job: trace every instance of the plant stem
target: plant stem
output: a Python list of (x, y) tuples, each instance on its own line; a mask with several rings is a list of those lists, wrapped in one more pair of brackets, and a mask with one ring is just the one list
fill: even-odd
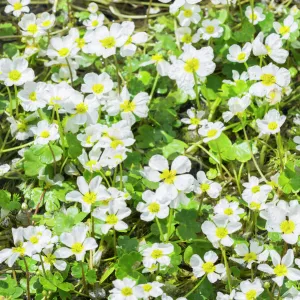
[(14, 85), (15, 96), (16, 108), (16, 116), (18, 119), (18, 108), (19, 104), (18, 97), (18, 93), (16, 85)]
[(118, 92), (119, 94), (121, 90), (121, 86), (119, 72), (119, 67), (116, 55), (114, 55), (114, 59), (115, 63), (117, 76), (118, 88)]
[(53, 158), (54, 168), (54, 175), (56, 175), (56, 162), (55, 155), (52, 148), (50, 143), (48, 143), (49, 148)]
[(10, 152), (16, 150), (24, 148), (33, 144), (33, 141), (22, 145), (11, 148), (1, 150), (0, 153)]
[(150, 94), (149, 103), (152, 99), (158, 82), (159, 77), (159, 73), (157, 72), (154, 82), (153, 87), (152, 85), (152, 89)]
[(197, 75), (194, 71), (193, 73), (195, 87), (196, 101), (196, 102), (198, 110), (202, 109), (201, 108), (199, 97), (199, 93), (197, 81)]
[(47, 278), (46, 271), (45, 270), (44, 263), (42, 257), (42, 256), (39, 252), (39, 256), (42, 268), (43, 272), (45, 278)]
[(30, 297), (30, 281), (29, 276), (30, 276), (28, 267), (25, 256), (24, 258), (24, 262), (26, 271), (26, 275), (27, 289), (27, 300), (28, 300), (32, 299)]
[(186, 298), (194, 292), (202, 283), (206, 277), (206, 275), (204, 275), (201, 279), (194, 287), (194, 288), (185, 295), (184, 294), (184, 298)]
[(82, 278), (84, 290), (88, 289), (87, 288), (87, 286), (86, 281), (84, 268), (82, 260), (80, 263), (81, 263), (82, 274)]
[(156, 216), (155, 218), (160, 234), (160, 238), (163, 243), (164, 241), (164, 236), (161, 225), (160, 224), (159, 220)]
[(114, 243), (114, 255), (117, 256), (117, 242), (116, 231), (114, 228), (113, 232), (114, 230), (114, 239), (113, 237)]
[(168, 241), (171, 235), (171, 228), (172, 230), (171, 226), (172, 228), (173, 215), (174, 209), (172, 208), (170, 208), (169, 215), (168, 224), (168, 228), (167, 241)]
[(283, 155), (283, 146), (282, 144), (280, 132), (277, 134), (276, 135), (276, 141), (278, 148), (279, 158), (280, 160), (281, 170), (282, 172), (284, 168)]
[(7, 86), (6, 86), (9, 98), (10, 104), (10, 114), (12, 117), (13, 113), (13, 107), (12, 98), (10, 90), (11, 89)]
[(153, 0), (150, 0), (149, 3), (148, 9), (147, 12), (147, 25), (149, 28), (149, 18), (151, 7)]
[(71, 81), (71, 85), (73, 88), (73, 77), (71, 68), (68, 58), (66, 58), (66, 62), (68, 67), (69, 72)]
[(231, 282), (231, 273), (228, 262), (226, 254), (226, 251), (222, 245), (220, 245), (221, 250), (224, 261), (225, 266), (226, 270), (227, 279), (228, 281), (228, 285), (230, 293), (231, 293), (232, 289)]
[(202, 194), (200, 197), (200, 201), (197, 214), (199, 217), (201, 214), (201, 207), (202, 209), (203, 199), (204, 201)]

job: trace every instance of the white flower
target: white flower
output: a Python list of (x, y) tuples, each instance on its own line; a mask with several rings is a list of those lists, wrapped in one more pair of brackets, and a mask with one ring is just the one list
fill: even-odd
[(25, 239), (32, 244), (33, 248), (35, 252), (40, 253), (42, 249), (44, 249), (47, 245), (52, 236), (52, 232), (43, 225), (40, 226), (29, 226), (23, 229), (23, 234)]
[(257, 241), (251, 240), (250, 241), (250, 247), (248, 247), (245, 243), (237, 244), (234, 249), (237, 254), (237, 255), (242, 258), (237, 258), (231, 257), (230, 259), (242, 265), (246, 263), (247, 269), (251, 269), (253, 263), (259, 263), (267, 260), (269, 255), (269, 251), (264, 249), (263, 245), (260, 245)]
[(267, 220), (266, 229), (270, 232), (276, 232), (280, 233), (284, 241), (289, 244), (293, 244), (297, 243), (300, 232), (300, 206), (297, 200), (292, 200), (289, 202), (283, 201), (285, 200), (281, 200), (275, 205), (270, 205), (261, 216)]
[(148, 39), (148, 34), (145, 32), (138, 32), (134, 34), (133, 35), (135, 26), (134, 24), (135, 23), (130, 21), (121, 22), (123, 33), (127, 38), (127, 39), (125, 43), (121, 48), (120, 50), (120, 54), (122, 57), (133, 56), (137, 49), (137, 45), (146, 43)]
[(110, 202), (107, 209), (107, 207), (99, 207), (94, 210), (92, 214), (92, 216), (96, 218), (105, 222), (105, 223), (100, 225), (101, 230), (103, 234), (107, 234), (110, 229), (115, 229), (113, 230), (120, 231), (128, 229), (128, 225), (123, 221), (122, 220), (127, 217), (131, 214), (131, 210), (129, 208), (125, 207), (119, 207), (112, 202)]
[(107, 102), (106, 110), (109, 116), (115, 116), (120, 113), (122, 119), (127, 121), (129, 125), (133, 125), (136, 121), (136, 116), (143, 118), (147, 118), (149, 109), (147, 105), (149, 101), (149, 95), (145, 92), (139, 92), (131, 101), (130, 98), (131, 98), (128, 90), (126, 86), (122, 88), (121, 95), (118, 95), (113, 99)]
[(141, 216), (141, 219), (147, 222), (151, 221), (155, 218), (163, 219), (167, 217), (169, 214), (169, 209), (168, 204), (164, 203), (161, 203), (160, 199), (158, 199), (156, 193), (153, 192), (149, 190), (148, 190), (144, 192), (143, 191), (142, 198), (145, 202), (139, 202), (137, 206), (137, 211), (142, 212)]
[[(217, 297), (216, 300), (233, 300), (234, 298), (235, 292), (237, 291), (233, 290), (232, 291), (230, 294), (231, 295), (225, 294), (224, 294), (220, 292), (217, 293)], [(219, 1), (217, 0), (210, 0), (213, 1)]]
[(289, 39), (291, 33), (297, 30), (298, 28), (298, 23), (295, 21), (293, 16), (289, 15), (284, 20), (282, 26), (279, 22), (275, 22), (274, 21), (273, 26), (276, 32), (277, 33), (281, 35), (282, 39)]
[(178, 191), (183, 191), (190, 188), (193, 184), (194, 180), (193, 176), (189, 174), (183, 174), (190, 171), (191, 167), (191, 163), (189, 159), (184, 156), (180, 156), (176, 157), (172, 163), (170, 169), (167, 159), (160, 155), (153, 155), (149, 161), (149, 167), (144, 167), (143, 175), (149, 180), (155, 182), (160, 182), (159, 188), (157, 190), (157, 195), (162, 201), (167, 202), (177, 197)]
[(256, 66), (250, 67), (248, 70), (250, 80), (255, 80), (260, 82), (255, 83), (251, 86), (249, 91), (252, 95), (260, 97), (264, 97), (272, 90), (276, 87), (285, 87), (289, 85), (291, 78), (290, 74), (288, 70), (284, 68), (281, 68), (271, 63), (266, 66), (262, 67)]
[(175, 30), (175, 34), (178, 40), (182, 43), (186, 44), (197, 43), (200, 39), (200, 34), (197, 32), (196, 34), (192, 35), (192, 30), (188, 27), (180, 27)]
[(19, 23), (18, 24), (22, 31), (22, 34), (25, 36), (36, 37), (40, 36), (44, 34), (44, 30), (37, 24), (37, 20), (35, 14), (31, 13), (29, 14), (24, 14)]
[(235, 44), (229, 47), (229, 54), (227, 55), (227, 59), (232, 62), (234, 62), (243, 63), (247, 61), (249, 57), (251, 52), (252, 46), (250, 42), (247, 42), (242, 48), (238, 45)]
[(168, 76), (170, 65), (167, 61), (163, 59), (163, 55), (158, 53), (154, 55), (152, 55), (151, 60), (148, 61), (141, 64), (140, 65), (141, 67), (153, 64), (156, 66), (157, 71), (160, 76)]
[(282, 126), (286, 119), (286, 116), (280, 115), (280, 114), (276, 109), (272, 109), (265, 115), (263, 120), (258, 119), (256, 122), (260, 132), (260, 135), (267, 134), (275, 134), (279, 132), (280, 132), (280, 127)]
[[(282, 295), (283, 299), (284, 300), (300, 300), (300, 293), (296, 288), (292, 286), (291, 288)], [(295, 262), (297, 260), (296, 258)]]
[(98, 5), (94, 2), (90, 2), (87, 9), (90, 13), (96, 13), (98, 10)]
[(242, 199), (249, 203), (250, 201), (257, 200), (262, 200), (262, 199), (266, 200), (269, 194), (272, 190), (272, 188), (269, 184), (260, 185), (261, 180), (255, 176), (251, 176), (249, 180), (250, 181), (242, 184), (245, 188), (245, 189), (242, 194)]
[(77, 135), (77, 139), (80, 141), (82, 146), (85, 147), (93, 147), (93, 145), (99, 140), (102, 131), (107, 129), (107, 126), (103, 125), (96, 123), (98, 124), (93, 124), (86, 127), (84, 133), (81, 133)]
[(225, 122), (227, 122), (232, 119), (235, 115), (241, 115), (247, 108), (251, 103), (250, 96), (248, 95), (246, 95), (241, 98), (238, 97), (234, 97), (230, 98), (228, 102), (229, 109), (230, 110), (223, 113), (222, 116)]
[(171, 259), (170, 260), (170, 255), (174, 250), (174, 246), (170, 243), (165, 243), (167, 244), (161, 243), (154, 243), (152, 246), (147, 248), (142, 251), (143, 259), (143, 265), (148, 268), (152, 267), (152, 265), (159, 263), (161, 267), (162, 266), (166, 266), (170, 265)]
[(257, 36), (252, 43), (253, 49), (253, 54), (256, 56), (263, 56), (267, 55), (273, 60), (277, 63), (281, 64), (285, 63), (286, 60), (289, 54), (288, 50), (282, 49), (283, 43), (278, 34), (273, 33), (266, 37), (265, 44), (263, 43), (264, 37), (264, 33), (260, 32)]
[(186, 3), (180, 10), (178, 17), (177, 17), (181, 26), (190, 26), (191, 23), (198, 24), (201, 18), (200, 15), (200, 10), (201, 10), (199, 5), (193, 5)]
[(242, 224), (239, 222), (230, 222), (227, 217), (219, 216), (215, 216), (212, 218), (214, 222), (210, 221), (206, 221), (202, 224), (201, 228), (203, 232), (207, 237), (210, 242), (212, 243), (215, 248), (219, 248), (220, 244), (228, 247), (232, 247), (234, 240), (228, 235), (235, 232), (241, 228)]
[(13, 14), (15, 17), (19, 17), (22, 13), (29, 13), (30, 10), (29, 9), (28, 5), (30, 2), (30, 0), (8, 0), (6, 1), (10, 4), (6, 5), (4, 12), (8, 14), (9, 13), (13, 12)]
[(240, 284), (240, 288), (241, 292), (236, 292), (234, 299), (239, 300), (257, 299), (261, 293), (262, 294), (264, 291), (264, 290), (262, 286), (261, 280), (257, 278), (256, 277), (252, 283), (250, 280), (242, 281)]
[(119, 145), (115, 148), (106, 148), (103, 152), (103, 154), (100, 161), (102, 167), (107, 167), (110, 169), (115, 168), (124, 161), (127, 157), (126, 151), (131, 151), (126, 148), (120, 145)]
[(44, 30), (47, 30), (53, 27), (55, 22), (55, 16), (54, 14), (50, 14), (47, 12), (43, 12), (37, 19), (36, 24), (37, 22), (38, 27), (39, 27)]
[(88, 155), (84, 149), (83, 148), (82, 153), (78, 158), (79, 162), (83, 165), (82, 166), (90, 172), (96, 171), (100, 170), (101, 167), (100, 162), (100, 158), (102, 153), (101, 148), (95, 145), (91, 150)]
[(209, 20), (207, 19), (202, 22), (202, 26), (198, 31), (203, 39), (205, 40), (209, 40), (211, 38), (218, 38), (222, 36), (224, 30), (220, 25), (219, 19), (218, 21), (217, 19)]
[(294, 254), (292, 249), (288, 249), (285, 255), (281, 258), (279, 254), (274, 250), (270, 250), (270, 254), (272, 261), (274, 267), (273, 268), (266, 264), (261, 264), (258, 266), (258, 270), (268, 274), (275, 275), (276, 277), (271, 279), (277, 283), (277, 285), (281, 287), (283, 283), (285, 277), (286, 277), (291, 281), (296, 281), (300, 280), (300, 270), (297, 269), (292, 267), (294, 262)]
[(203, 193), (207, 193), (208, 196), (212, 198), (218, 198), (222, 189), (222, 188), (220, 184), (211, 180), (207, 179), (205, 172), (201, 171), (198, 171), (196, 177), (197, 175), (197, 180), (195, 180), (194, 185), (194, 192), (197, 194), (202, 195)]
[(86, 251), (92, 250), (97, 248), (97, 244), (94, 238), (90, 237), (86, 237), (89, 230), (89, 227), (81, 223), (76, 225), (75, 225), (70, 233), (62, 233), (60, 237), (60, 241), (68, 247), (62, 247), (56, 250), (56, 254), (61, 258), (67, 258), (75, 254), (77, 261), (83, 261)]
[(225, 272), (225, 268), (223, 264), (215, 264), (218, 259), (218, 257), (216, 253), (212, 251), (209, 251), (204, 254), (204, 262), (200, 257), (200, 256), (196, 254), (192, 255), (191, 259), (190, 260), (190, 264), (193, 269), (193, 272), (194, 276), (198, 278), (204, 276), (202, 275), (207, 275), (208, 280), (212, 283), (215, 283), (216, 281), (221, 279), (221, 275)]
[(298, 9), (297, 5), (293, 5), (290, 9), (290, 10), (289, 14), (293, 16), (297, 15), (299, 12), (299, 7)]
[(3, 164), (1, 165), (0, 166), (0, 176), (2, 176), (8, 172), (9, 172), (10, 168), (11, 167), (7, 164)]
[(79, 189), (79, 193), (78, 191), (73, 191), (66, 194), (66, 200), (71, 201), (73, 201), (81, 203), (83, 212), (89, 213), (91, 210), (92, 205), (99, 201), (103, 199), (103, 192), (105, 192), (105, 187), (101, 184), (102, 178), (99, 176), (94, 177), (90, 182), (89, 185), (86, 181), (83, 176), (79, 176), (78, 178), (77, 176), (77, 185)]
[(122, 25), (117, 23), (113, 23), (109, 29), (105, 26), (100, 27), (94, 30), (93, 34), (90, 37), (90, 42), (88, 46), (88, 52), (95, 54), (98, 56), (103, 56), (104, 59), (108, 57), (116, 54), (116, 48), (123, 46), (126, 41), (127, 37), (121, 33), (123, 33), (122, 29)]
[(113, 281), (113, 284), (114, 288), (110, 291), (110, 295), (108, 299), (113, 300), (138, 300), (138, 297), (136, 291), (136, 281), (126, 277), (122, 280), (118, 279)]
[(11, 86), (14, 85), (19, 86), (24, 84), (25, 82), (34, 80), (34, 71), (30, 68), (28, 68), (28, 61), (25, 59), (21, 57), (17, 58), (12, 59), (14, 60), (7, 59), (3, 59), (1, 65), (1, 67), (0, 80), (4, 80), (4, 84), (7, 86)]
[(165, 284), (155, 281), (150, 283), (142, 284), (138, 285), (135, 290), (138, 298), (147, 299), (150, 297), (156, 298), (162, 295), (163, 294), (163, 290), (160, 288)]
[(296, 143), (297, 144), (296, 149), (296, 150), (300, 151), (300, 136), (295, 136), (293, 139), (294, 143)]
[(264, 20), (265, 19), (265, 15), (263, 13), (263, 9), (260, 7), (254, 7), (253, 12), (251, 6), (247, 6), (245, 13), (246, 16), (251, 24), (255, 25)]
[(7, 118), (7, 121), (11, 123), (10, 128), (12, 136), (16, 136), (14, 137), (18, 140), (23, 140), (21, 141), (28, 139), (28, 138), (33, 136), (31, 129), (33, 127), (27, 124), (28, 120), (27, 118), (31, 118), (30, 117), (29, 115), (28, 117), (24, 119), (16, 120), (12, 117)]
[[(57, 250), (53, 252), (53, 245), (52, 247), (46, 248), (44, 248), (41, 254), (42, 259), (45, 270), (50, 270), (52, 265), (58, 270), (60, 271), (64, 271), (66, 269), (67, 265), (68, 264), (64, 261), (59, 259), (60, 258)], [(35, 260), (40, 262), (41, 260), (39, 255), (35, 254), (32, 258)]]
[(280, 87), (275, 87), (274, 89), (269, 92), (268, 93), (266, 96), (266, 100), (270, 105), (274, 105), (279, 102), (280, 102), (283, 94), (283, 89), (279, 88)]
[(67, 35), (69, 36), (59, 37), (55, 37), (51, 38), (49, 47), (47, 50), (47, 55), (51, 58), (59, 59), (63, 59), (75, 56), (79, 50), (79, 49), (76, 45), (74, 39), (72, 35)]
[(244, 71), (244, 72), (241, 73), (241, 76), (236, 70), (232, 70), (232, 73), (233, 81), (227, 80), (223, 80), (223, 84), (224, 83), (232, 85), (236, 85), (236, 82), (239, 80), (246, 81), (250, 78), (249, 77), (248, 73)]
[(23, 227), (16, 228), (18, 229), (12, 228), (12, 229), (13, 240), (15, 247), (11, 248), (7, 248), (0, 251), (0, 262), (1, 264), (5, 261), (8, 266), (12, 267), (15, 262), (18, 258), (24, 258), (24, 256), (31, 256), (34, 252), (34, 250), (31, 243), (25, 242), (24, 243), (23, 232)]
[(208, 122), (204, 124), (203, 125), (198, 131), (199, 135), (203, 136), (204, 137), (203, 140), (205, 143), (209, 143), (208, 142), (216, 139), (220, 136), (222, 132), (225, 128), (223, 123), (219, 121), (215, 122)]
[(57, 124), (50, 124), (45, 120), (38, 122), (36, 126), (31, 127), (30, 129), (32, 132), (36, 137), (34, 143), (37, 144), (42, 144), (42, 145), (50, 143), (48, 142), (50, 141), (54, 141), (58, 139), (59, 139), (58, 126)]
[(18, 97), (21, 101), (21, 105), (25, 111), (35, 111), (40, 108), (44, 108), (45, 107), (47, 103), (43, 98), (39, 97), (39, 95), (45, 91), (47, 87), (47, 84), (43, 82), (39, 82), (37, 83), (30, 81), (29, 81), (24, 84), (24, 88), (18, 92)]
[(185, 124), (188, 124), (188, 130), (194, 130), (198, 128), (196, 127), (199, 127), (201, 123), (202, 118), (205, 114), (205, 112), (203, 111), (198, 111), (193, 107), (187, 110), (187, 114), (189, 118), (185, 118), (181, 119), (181, 122)]
[[(234, 5), (236, 4), (236, 0), (211, 0), (211, 2), (215, 5), (223, 4), (224, 5), (232, 4)], [(219, 300), (218, 298), (217, 300)]]
[(93, 13), (89, 15), (89, 18), (83, 21), (83, 25), (87, 27), (85, 28), (88, 30), (93, 30), (97, 28), (102, 26), (104, 21), (104, 16), (103, 14), (99, 14), (99, 15)]
[(217, 215), (221, 215), (227, 217), (229, 221), (236, 222), (234, 221), (239, 221), (240, 219), (239, 215), (244, 213), (244, 209), (240, 208), (238, 202), (229, 202), (225, 199), (221, 199), (218, 203), (214, 208), (214, 213)]

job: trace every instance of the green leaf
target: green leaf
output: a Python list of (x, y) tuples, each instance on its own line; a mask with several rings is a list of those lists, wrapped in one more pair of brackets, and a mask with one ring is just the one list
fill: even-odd
[(82, 147), (80, 143), (75, 135), (71, 133), (68, 133), (67, 135), (66, 133), (66, 137), (69, 148), (68, 149), (69, 156), (74, 159), (75, 159), (82, 154)]
[(152, 77), (150, 73), (146, 71), (139, 71), (139, 72), (137, 76), (137, 77), (145, 86), (149, 85), (152, 80)]
[(89, 284), (94, 284), (97, 280), (96, 270), (88, 270), (86, 274), (86, 279)]
[(235, 143), (233, 146), (234, 154), (235, 152), (235, 157), (238, 161), (242, 162), (246, 162), (250, 160), (251, 158), (251, 151), (250, 151), (248, 143), (245, 141), (239, 144)]
[[(63, 152), (61, 148), (60, 147), (55, 145), (51, 145), (51, 148), (53, 152), (53, 155), (50, 149), (49, 145), (35, 145), (30, 148), (34, 155), (38, 156), (41, 162), (45, 164), (51, 164), (54, 162), (54, 158), (56, 162), (60, 160)], [(54, 153), (54, 157), (53, 156)]]
[(3, 23), (1, 24), (0, 25), (0, 36), (10, 36), (15, 34), (16, 32), (16, 27), (11, 24), (12, 23)]
[(57, 289), (57, 288), (54, 284), (44, 277), (40, 276), (39, 279), (39, 280), (41, 284), (44, 288), (46, 290), (54, 291), (54, 293)]
[(162, 148), (163, 155), (167, 158), (173, 154), (176, 153), (182, 154), (184, 153), (184, 149), (188, 147), (188, 145), (180, 140), (174, 139), (173, 141), (166, 146)]
[(177, 235), (183, 240), (188, 240), (197, 238), (197, 232), (198, 234), (201, 230), (201, 229), (198, 222), (196, 221), (197, 217), (197, 211), (195, 210), (182, 210), (176, 214), (175, 217), (175, 221), (179, 223), (179, 224), (176, 230)]
[(42, 168), (44, 168), (46, 165), (41, 162), (39, 157), (37, 156), (36, 156), (30, 149), (25, 152), (24, 157), (25, 160), (24, 165), (25, 175), (33, 177), (33, 176), (37, 176)]
[(247, 42), (251, 41), (254, 36), (255, 30), (254, 26), (245, 18), (244, 19), (242, 23), (241, 30), (237, 31), (233, 33), (233, 37), (236, 41), (241, 43), (243, 42)]

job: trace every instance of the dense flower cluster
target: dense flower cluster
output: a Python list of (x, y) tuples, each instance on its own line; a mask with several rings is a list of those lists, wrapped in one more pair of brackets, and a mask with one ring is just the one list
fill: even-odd
[(7, 44), (0, 59), (1, 112), (0, 181), (1, 225), (10, 239), (0, 246), (1, 279), (0, 294), (5, 299), (69, 299), (73, 298), (123, 300), (154, 299), (168, 300), (205, 299), (229, 300), (280, 299), (300, 299), (300, 257), (299, 253), (300, 217), (300, 159), (300, 108), (298, 104), (299, 35), (300, 11), (290, 0), (277, 5), (270, 1), (210, 0), (166, 0), (150, 1), (148, 7), (138, 1), (127, 5), (140, 7), (146, 11), (144, 23), (128, 21), (139, 17), (120, 13), (114, 5), (107, 6), (120, 19), (112, 22), (101, 5), (91, 2), (88, 7), (80, 10), (70, 2), (54, 1), (52, 8), (42, 13), (35, 12), (29, 0), (9, 0), (4, 10), (11, 22), (2, 27), (20, 34), (17, 45)]

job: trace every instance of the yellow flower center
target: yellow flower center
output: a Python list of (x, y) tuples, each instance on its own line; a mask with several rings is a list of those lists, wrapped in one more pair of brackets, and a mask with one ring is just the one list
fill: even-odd
[(96, 200), (96, 194), (93, 192), (89, 192), (85, 194), (84, 193), (83, 200), (84, 202), (88, 204), (93, 204)]
[(252, 300), (256, 299), (257, 292), (255, 291), (257, 290), (248, 290), (250, 291), (246, 292), (245, 297), (246, 295), (246, 300)]
[(9, 72), (8, 77), (11, 81), (18, 81), (21, 77), (22, 74), (17, 70), (13, 70)]
[(76, 41), (78, 48), (82, 49), (83, 48), (85, 44), (85, 40), (82, 38), (78, 38), (74, 41)]
[(116, 41), (114, 37), (107, 37), (102, 40), (100, 40), (101, 43), (104, 48), (108, 49), (112, 48), (116, 45)]
[(157, 259), (163, 256), (163, 254), (162, 250), (158, 249), (156, 249), (152, 251), (151, 256), (152, 258)]
[(35, 34), (38, 30), (38, 26), (35, 24), (31, 24), (27, 26), (27, 31), (32, 34)]
[(242, 61), (243, 60), (246, 58), (246, 53), (242, 52), (239, 54), (238, 53), (237, 59), (238, 61)]
[(44, 130), (40, 133), (40, 137), (44, 138), (48, 138), (50, 135), (49, 131), (48, 130)]
[(166, 183), (169, 184), (173, 184), (175, 180), (176, 176), (176, 171), (174, 170), (170, 170), (166, 169), (160, 174), (160, 178)]
[(14, 4), (13, 5), (14, 10), (19, 10), (23, 7), (21, 3), (19, 2), (18, 2)]
[(228, 231), (227, 229), (223, 227), (220, 227), (216, 229), (216, 235), (219, 239), (223, 239), (224, 238), (228, 235)]
[(70, 51), (69, 50), (68, 48), (61, 48), (58, 52), (59, 56), (63, 57), (68, 55)]
[(125, 112), (133, 112), (135, 110), (136, 106), (134, 102), (130, 102), (129, 100), (124, 100), (126, 101), (122, 101), (124, 102), (120, 104), (120, 108)]
[(268, 125), (268, 129), (271, 130), (276, 130), (278, 128), (278, 124), (275, 122), (270, 122)]
[(148, 206), (148, 210), (152, 213), (158, 213), (160, 210), (160, 205), (158, 203), (154, 202), (152, 203)]
[(17, 127), (20, 132), (24, 132), (27, 131), (27, 127), (26, 123), (19, 123), (18, 122)]
[(53, 265), (55, 263), (56, 259), (56, 258), (53, 254), (49, 254), (44, 257), (44, 262), (48, 264)]
[(19, 253), (19, 255), (24, 256), (25, 254), (25, 248), (21, 246), (17, 247), (12, 248), (12, 251), (15, 253)]
[(33, 92), (29, 94), (29, 99), (34, 102), (38, 99), (36, 97), (36, 92)]
[(133, 295), (133, 292), (131, 288), (129, 287), (125, 287), (123, 288), (122, 288), (121, 292), (123, 296), (127, 296), (125, 297)]
[(274, 269), (274, 271), (275, 275), (280, 276), (285, 276), (287, 273), (287, 268), (286, 266), (282, 264), (278, 264)]
[(227, 208), (224, 210), (224, 214), (228, 215), (232, 215), (233, 214), (233, 210), (231, 208)]
[(42, 26), (45, 27), (47, 27), (51, 25), (51, 21), (49, 20), (44, 20), (46, 21), (42, 22)]
[(90, 161), (86, 162), (86, 166), (90, 168), (91, 170), (92, 168), (97, 162), (96, 160), (88, 160)]
[(200, 63), (198, 59), (194, 58), (190, 59), (188, 59), (185, 63), (184, 70), (189, 73), (193, 73), (197, 71), (199, 69), (200, 65)]
[(108, 215), (106, 218), (106, 223), (110, 225), (114, 225), (117, 224), (118, 220), (118, 217), (114, 214), (110, 214), (112, 215)]
[(211, 138), (215, 136), (216, 136), (217, 132), (218, 133), (217, 129), (212, 129), (207, 132), (207, 137)]
[(205, 30), (206, 32), (206, 33), (210, 34), (214, 33), (215, 29), (215, 27), (211, 25), (207, 26)]
[(256, 193), (260, 191), (260, 186), (253, 186), (251, 189), (252, 193)]
[(94, 27), (98, 26), (99, 23), (98, 20), (93, 20), (92, 23), (93, 28)]
[(276, 77), (274, 75), (270, 74), (263, 74), (260, 79), (261, 79), (262, 83), (267, 86), (268, 86), (272, 85), (276, 83)]
[(82, 244), (78, 242), (76, 243), (74, 243), (71, 248), (71, 251), (76, 254), (80, 254), (83, 250), (84, 248)]
[(162, 61), (163, 60), (163, 56), (160, 54), (156, 54), (154, 55), (150, 58), (156, 62)]
[(211, 262), (207, 262), (203, 264), (202, 267), (203, 271), (208, 274), (214, 272), (216, 268), (214, 264)]
[(265, 45), (266, 51), (267, 49), (267, 51), (269, 55), (272, 51), (271, 47), (267, 45)]
[(249, 263), (250, 262), (256, 260), (257, 256), (254, 252), (250, 252), (248, 253), (244, 256), (244, 260)]
[(125, 45), (130, 45), (132, 42), (132, 37), (130, 36), (125, 43)]
[(196, 125), (198, 125), (200, 122), (201, 121), (197, 118), (192, 118), (190, 119), (191, 123), (191, 124)]
[(99, 84), (94, 84), (92, 87), (92, 89), (95, 94), (99, 94), (103, 92), (104, 91), (104, 87), (103, 85), (98, 83)]
[(279, 33), (282, 35), (284, 35), (290, 32), (290, 27), (288, 26), (283, 26), (279, 29)]
[(257, 20), (257, 14), (253, 13), (255, 14), (250, 14), (249, 17), (249, 19), (254, 21)]
[(32, 244), (37, 244), (39, 242), (39, 238), (37, 236), (33, 236), (29, 239)]
[(261, 204), (258, 202), (251, 202), (249, 207), (251, 208), (249, 209), (256, 210), (260, 210)]
[(184, 34), (182, 37), (182, 39), (181, 39), (183, 43), (190, 44), (192, 41), (192, 36), (188, 34)]
[(76, 112), (79, 114), (83, 114), (87, 112), (88, 111), (88, 107), (87, 105), (83, 103), (78, 103), (80, 104), (76, 105)]
[(200, 186), (200, 187), (203, 193), (204, 192), (205, 192), (209, 190), (210, 189), (210, 185), (207, 183), (202, 183)]
[(113, 149), (116, 149), (119, 145), (123, 146), (124, 144), (122, 140), (113, 140), (110, 145)]
[(286, 220), (284, 221), (280, 224), (280, 228), (283, 233), (286, 234), (290, 234), (294, 232), (295, 228), (296, 227), (294, 222), (290, 220)]
[(185, 9), (183, 13), (186, 18), (190, 18), (193, 14), (192, 10), (190, 9)]
[(144, 284), (143, 286), (143, 290), (146, 292), (149, 292), (153, 289), (152, 288), (151, 284)]

